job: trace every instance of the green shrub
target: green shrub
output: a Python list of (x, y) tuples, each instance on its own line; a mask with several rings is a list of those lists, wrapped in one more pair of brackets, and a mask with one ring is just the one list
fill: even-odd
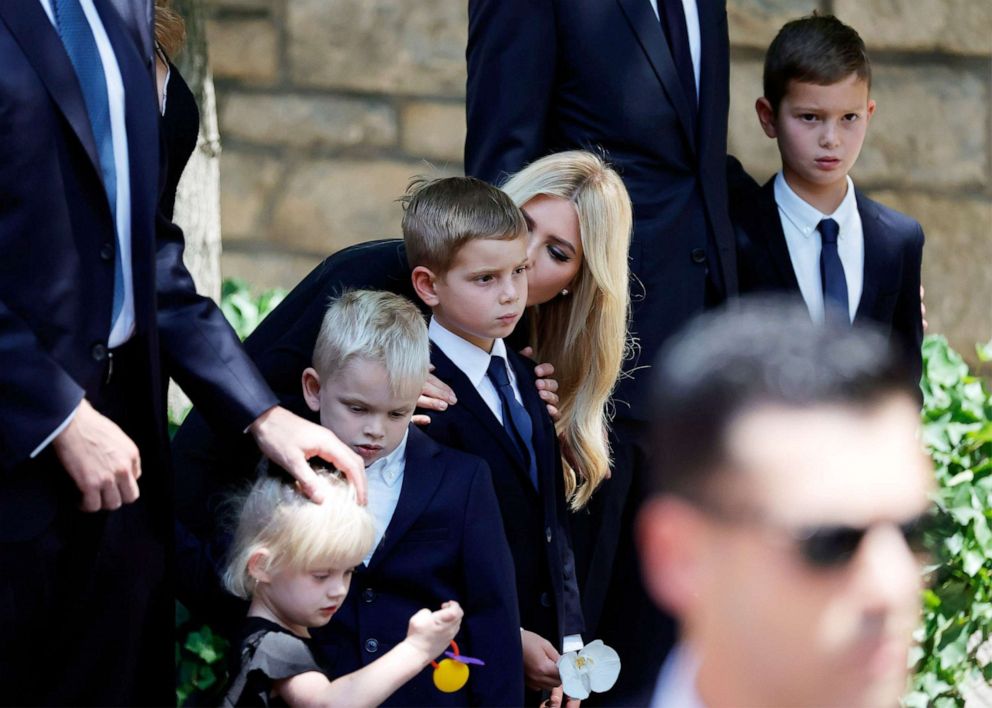
[[(928, 541), (933, 554), (929, 589), (924, 592), (923, 622), (916, 635), (918, 642), (910, 659), (915, 670), (911, 691), (903, 701), (909, 708), (964, 706), (966, 686), (987, 685), (992, 681), (992, 664), (989, 659), (992, 630), (992, 423), (992, 400), (981, 379), (971, 375), (965, 362), (941, 336), (929, 336), (924, 343), (924, 379), (923, 440), (933, 460), (937, 483), (936, 495), (937, 519)], [(978, 348), (980, 360), (987, 361), (991, 353), (988, 346)]]

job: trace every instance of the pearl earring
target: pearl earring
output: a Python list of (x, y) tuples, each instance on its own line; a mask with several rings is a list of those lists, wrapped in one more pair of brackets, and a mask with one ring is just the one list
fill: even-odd
[(567, 296), (570, 294), (568, 289), (562, 289), (560, 293), (563, 297)]

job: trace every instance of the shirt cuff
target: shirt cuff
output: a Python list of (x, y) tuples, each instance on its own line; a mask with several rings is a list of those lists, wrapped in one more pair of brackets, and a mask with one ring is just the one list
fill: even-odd
[(81, 404), (81, 402), (58, 427), (36, 447), (29, 457), (33, 459), (39, 455), (70, 423), (78, 411)]
[(562, 653), (567, 653), (573, 651), (579, 651), (585, 646), (580, 634), (574, 634), (572, 635), (568, 635), (563, 638), (562, 649)]

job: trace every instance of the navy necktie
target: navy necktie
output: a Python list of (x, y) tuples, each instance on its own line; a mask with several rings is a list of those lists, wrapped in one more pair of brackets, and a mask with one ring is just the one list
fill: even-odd
[[(116, 234), (117, 181), (107, 84), (103, 66), (94, 35), (78, 0), (52, 0), (51, 4), (57, 30), (79, 81), (97, 150), (102, 180), (107, 196)], [(119, 244), (115, 251), (115, 272), (112, 323), (116, 321), (122, 307), (124, 294), (123, 271)]]
[(661, 24), (667, 40), (681, 84), (689, 103), (694, 119), (697, 111), (697, 98), (694, 68), (689, 43), (687, 24), (682, 0), (657, 0)]
[(507, 368), (507, 363), (503, 357), (497, 355), (491, 357), (487, 372), (500, 397), (503, 419), (503, 424), (514, 441), (528, 466), (528, 470), (532, 484), (538, 489), (536, 458), (532, 443), (533, 425), (530, 417), (525, 408), (517, 401), (508, 377)]
[(837, 243), (839, 231), (839, 226), (835, 220), (828, 218), (820, 221), (817, 227), (822, 237), (822, 243), (820, 259), (820, 269), (824, 303), (824, 320), (850, 324), (848, 291), (844, 270), (838, 251)]

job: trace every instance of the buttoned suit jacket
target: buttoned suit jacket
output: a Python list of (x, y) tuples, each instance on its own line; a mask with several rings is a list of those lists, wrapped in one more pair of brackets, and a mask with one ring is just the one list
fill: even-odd
[(529, 468), (516, 445), (467, 377), (436, 345), (432, 345), (432, 362), (437, 376), (451, 387), (459, 402), (442, 412), (430, 411), (431, 421), (424, 431), (438, 442), (483, 458), (489, 466), (515, 568), (516, 584), (522, 627), (540, 634), (559, 647), (563, 636), (583, 632), (584, 625), (571, 544), (571, 533), (564, 491), (561, 456), (553, 423), (536, 391), (532, 363), (515, 352), (507, 351), (508, 363), (512, 366), (524, 405), (533, 422), (532, 442), (536, 457), (539, 489), (535, 489), (529, 475)]
[[(0, 2), (0, 171), (0, 358), (0, 540), (31, 539), (50, 525), (62, 504), (74, 509), (79, 497), (49, 447), (33, 461), (30, 453), (71, 414), (84, 396), (97, 402), (107, 370), (107, 339), (111, 326), (116, 241), (110, 208), (101, 180), (95, 142), (79, 84), (63, 46), (40, 2)], [(131, 236), (135, 329), (132, 346), (145, 367), (138, 390), (128, 392), (142, 413), (140, 422), (128, 421), (144, 460), (142, 488), (167, 506), (173, 490), (163, 471), (167, 468), (163, 385), (166, 375), (174, 376), (195, 400), (217, 416), (242, 429), (275, 401), (216, 306), (195, 294), (191, 278), (182, 263), (182, 232), (156, 217), (160, 173), (157, 99), (140, 36), (144, 0), (135, 3), (135, 16), (128, 25), (108, 0), (93, 0), (119, 64), (125, 90), (125, 120), (130, 168)]]
[(488, 467), (480, 458), (441, 446), (412, 424), (407, 442), (404, 476), (396, 510), (367, 566), (361, 564), (353, 575), (349, 595), (328, 625), (311, 632), (337, 676), (352, 672), (374, 661), (405, 638), (409, 618), (421, 608), (438, 609), (445, 600), (458, 600), (465, 613), (456, 641), (462, 654), (485, 660), (486, 666), (472, 666), (467, 688), (448, 695), (437, 691), (429, 665), (383, 703), (400, 706), (522, 705), (524, 694), (521, 646), (514, 569)]
[[(923, 333), (919, 291), (924, 233), (919, 223), (905, 215), (870, 199), (857, 189), (855, 197), (862, 224), (864, 245), (863, 290), (854, 321), (855, 326), (869, 323), (890, 337), (905, 357), (913, 382), (918, 384), (922, 371), (921, 349)], [(741, 293), (776, 292), (794, 294), (801, 297), (774, 193), (774, 177), (756, 192), (745, 192), (733, 198), (733, 212), (736, 226)]]
[(663, 29), (648, 0), (470, 0), (469, 11), (467, 106), (466, 173), (497, 184), (529, 163), (552, 152), (580, 148), (603, 150), (623, 178), (633, 203), (634, 227), (630, 250), (633, 333), (639, 340), (640, 356), (629, 364), (633, 375), (620, 381), (616, 390), (617, 416), (647, 421), (649, 414), (647, 372), (662, 341), (705, 305), (707, 251), (728, 296), (737, 292), (733, 231), (728, 217), (726, 142), (729, 99), (727, 19), (724, 0), (698, 0), (701, 49), (698, 121), (693, 119), (690, 102), (681, 87)]

